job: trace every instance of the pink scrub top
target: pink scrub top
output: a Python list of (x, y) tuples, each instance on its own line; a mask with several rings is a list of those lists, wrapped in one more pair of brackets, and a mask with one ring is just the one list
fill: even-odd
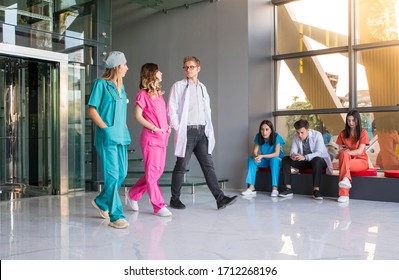
[(152, 145), (164, 147), (168, 145), (168, 136), (169, 138), (166, 105), (162, 94), (154, 97), (150, 97), (146, 90), (142, 89), (138, 93), (136, 99), (135, 104), (140, 106), (143, 111), (143, 117), (155, 126), (161, 129), (166, 132), (156, 131), (152, 132), (150, 129), (143, 127), (140, 138), (140, 145)]

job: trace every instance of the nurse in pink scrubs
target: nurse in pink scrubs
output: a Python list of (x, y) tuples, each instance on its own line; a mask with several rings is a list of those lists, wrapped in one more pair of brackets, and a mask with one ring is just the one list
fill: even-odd
[(158, 182), (163, 173), (165, 164), (168, 140), (171, 130), (168, 124), (167, 119), (166, 106), (161, 88), (162, 74), (157, 65), (152, 63), (148, 63), (143, 65), (141, 69), (139, 91), (136, 98), (135, 105), (135, 119), (143, 126), (140, 138), (140, 145), (142, 150), (144, 162), (144, 174), (128, 192), (129, 196), (128, 202), (133, 211), (139, 211), (138, 201), (147, 190), (152, 204), (155, 215), (163, 217), (171, 216), (172, 214), (166, 207), (162, 193)]

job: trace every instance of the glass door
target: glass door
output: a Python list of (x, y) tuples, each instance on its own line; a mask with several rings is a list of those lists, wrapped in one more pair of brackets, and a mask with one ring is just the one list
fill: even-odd
[[(85, 129), (85, 80), (85, 67), (76, 64), (74, 65), (68, 65), (68, 183), (69, 191), (74, 191), (85, 190), (85, 159), (86, 155), (85, 146)], [(91, 145), (91, 138), (88, 139)]]
[(58, 167), (53, 165), (57, 162), (54, 158), (57, 152), (53, 139), (55, 129), (59, 128), (54, 122), (57, 109), (57, 97), (58, 90), (54, 84), (57, 79), (57, 68), (55, 63), (0, 55), (0, 188), (1, 192), (2, 200), (7, 200), (6, 194), (11, 195), (18, 194), (23, 197), (51, 194), (58, 186), (56, 172)]

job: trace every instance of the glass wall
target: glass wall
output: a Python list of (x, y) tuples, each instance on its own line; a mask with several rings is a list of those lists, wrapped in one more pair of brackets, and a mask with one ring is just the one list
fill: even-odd
[(312, 50), (323, 49), (334, 47), (347, 46), (348, 42), (348, 0), (336, 0), (332, 1), (318, 0), (306, 0), (304, 1), (284, 1), (288, 4), (276, 6), (277, 21), (276, 32), (276, 54), (282, 54), (300, 52), (304, 52)]
[[(97, 171), (97, 156), (93, 150), (92, 123), (86, 116), (87, 103), (92, 83), (103, 70), (103, 56), (111, 49), (111, 0), (2, 0), (0, 4), (0, 42), (8, 44), (67, 54), (69, 63), (68, 74), (68, 130), (68, 173), (70, 190), (86, 189), (92, 190), (92, 181), (96, 181), (99, 175)], [(59, 112), (59, 108), (54, 108), (55, 112)], [(55, 102), (52, 106), (60, 106)]]
[(277, 110), (301, 110), (331, 108), (348, 108), (348, 94), (349, 90), (348, 79), (348, 58), (347, 53), (337, 53), (335, 54), (317, 55), (313, 56), (280, 60), (276, 61), (277, 67), (277, 74), (278, 79), (277, 88), (278, 95), (277, 104)]
[(70, 189), (78, 190), (85, 188), (85, 156), (83, 156), (85, 152), (85, 108), (84, 104), (85, 98), (84, 94), (85, 84), (85, 69), (78, 65), (70, 65), (68, 69), (68, 151), (69, 149), (68, 158), (68, 176)]
[(356, 44), (362, 44), (380, 42), (388, 42), (394, 40), (398, 40), (398, 23), (399, 1), (395, 0), (354, 0), (355, 8), (354, 14), (355, 22), (355, 40)]
[(370, 144), (367, 148), (371, 167), (382, 169), (399, 169), (399, 141), (398, 137), (399, 121), (399, 45), (398, 39), (399, 25), (399, 0), (393, 0), (313, 0), (281, 1), (273, 0), (275, 7), (276, 24), (275, 29), (276, 42), (274, 59), (275, 63), (275, 77), (276, 109), (273, 113), (276, 118), (276, 127), (286, 140), (285, 153), (289, 153), (292, 137), (294, 133), (293, 123), (300, 118), (308, 119), (312, 128), (322, 132), (331, 153), (336, 149), (335, 140), (338, 134), (345, 126), (345, 116), (349, 109), (357, 109), (361, 112), (363, 128), (368, 131)]
[(3, 0), (0, 5), (0, 41), (9, 44), (66, 53), (70, 55), (70, 61), (88, 64), (96, 64), (97, 49), (100, 48), (99, 55), (111, 45), (111, 0), (96, 0), (98, 1), (80, 0)]
[(399, 46), (393, 46), (391, 47), (385, 47), (361, 50), (356, 52), (356, 59), (359, 65), (362, 65), (363, 72), (356, 75), (357, 105), (359, 107), (395, 106), (399, 105), (399, 81), (398, 77), (399, 71)]

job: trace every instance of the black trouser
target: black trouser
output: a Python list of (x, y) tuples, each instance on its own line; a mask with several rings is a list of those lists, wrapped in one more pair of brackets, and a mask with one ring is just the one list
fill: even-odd
[(320, 187), (322, 171), (328, 167), (324, 159), (319, 157), (315, 157), (310, 161), (296, 161), (292, 160), (290, 156), (285, 156), (282, 161), (283, 175), (283, 185), (291, 185), (291, 167), (298, 169), (312, 169), (313, 183), (313, 187)]
[(186, 169), (191, 157), (192, 153), (194, 153), (200, 165), (209, 189), (217, 201), (221, 201), (223, 199), (224, 195), (219, 186), (213, 163), (212, 155), (208, 153), (208, 139), (205, 134), (205, 126), (200, 126), (198, 127), (194, 126), (192, 127), (188, 126), (187, 133), (187, 141), (185, 157), (177, 157), (176, 163), (172, 175), (172, 179), (171, 192), (172, 196), (171, 200), (175, 200), (179, 199)]

